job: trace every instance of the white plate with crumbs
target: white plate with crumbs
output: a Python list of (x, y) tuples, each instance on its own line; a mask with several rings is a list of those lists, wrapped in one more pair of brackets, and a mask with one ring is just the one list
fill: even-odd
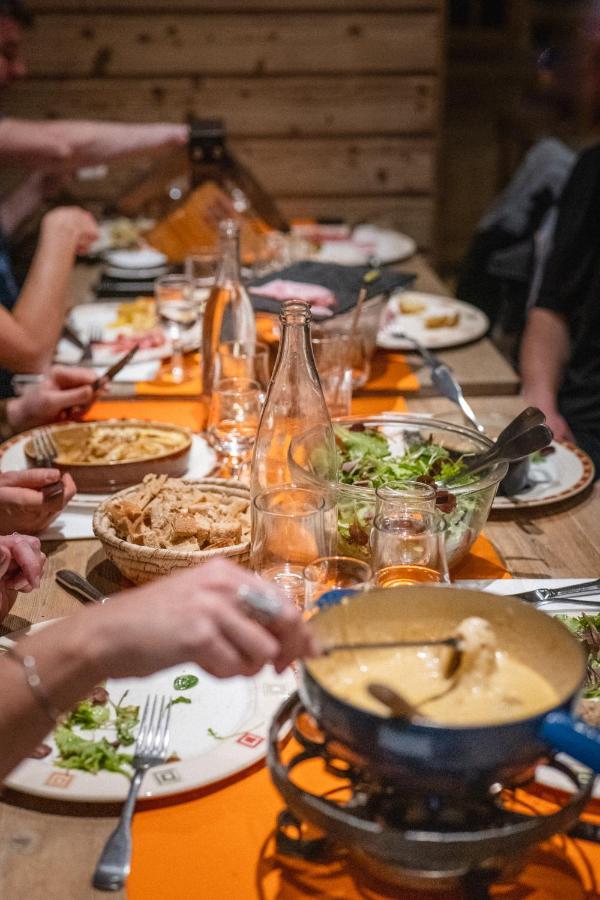
[[(290, 669), (278, 676), (270, 666), (253, 678), (215, 679), (193, 664), (183, 664), (141, 679), (109, 680), (106, 685), (110, 700), (125, 707), (142, 707), (148, 695), (159, 694), (176, 701), (171, 710), (169, 761), (152, 769), (144, 776), (139, 798), (160, 798), (175, 795), (216, 783), (249, 768), (265, 757), (268, 727), (277, 708), (295, 688), (295, 679)], [(44, 759), (26, 759), (4, 780), (7, 787), (22, 793), (63, 801), (104, 803), (124, 801), (129, 787), (129, 779), (124, 773), (102, 770), (95, 774), (78, 769), (58, 767), (59, 755), (56, 740), (51, 735), (44, 741), (52, 750)], [(108, 721), (98, 728), (86, 730), (75, 724), (70, 730), (79, 737), (88, 740), (114, 742), (117, 735), (113, 707), (108, 703)], [(26, 631), (0, 638), (0, 650), (21, 637), (27, 642)], [(131, 754), (135, 744), (118, 746), (117, 752)], [(133, 737), (137, 732), (140, 712), (131, 732)], [(124, 762), (123, 769), (130, 773), (130, 767)], [(31, 632), (46, 625), (36, 625)]]
[(414, 349), (412, 343), (399, 335), (403, 334), (430, 349), (442, 349), (457, 346), (477, 340), (484, 336), (489, 328), (489, 321), (486, 315), (471, 304), (453, 298), (413, 291), (402, 290), (394, 293), (391, 297), (382, 318), (382, 322), (377, 338), (377, 344), (380, 348), (403, 351)]

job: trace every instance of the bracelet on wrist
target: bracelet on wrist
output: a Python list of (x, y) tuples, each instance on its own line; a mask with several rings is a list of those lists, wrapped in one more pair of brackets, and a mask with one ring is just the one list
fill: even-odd
[(22, 656), (16, 652), (14, 648), (11, 647), (6, 650), (8, 656), (19, 664), (23, 672), (27, 684), (37, 704), (50, 720), (55, 724), (62, 714), (52, 703), (50, 698), (43, 685), (37, 670), (35, 657), (29, 654)]

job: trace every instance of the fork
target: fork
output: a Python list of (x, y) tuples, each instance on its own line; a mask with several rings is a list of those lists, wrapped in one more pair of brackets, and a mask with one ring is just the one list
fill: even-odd
[(51, 432), (47, 427), (41, 427), (33, 434), (32, 443), (37, 466), (44, 468), (53, 468), (55, 460), (58, 455), (58, 449)]
[(80, 363), (91, 362), (93, 358), (93, 344), (102, 342), (102, 328), (98, 326), (91, 326), (89, 330), (82, 354), (79, 360)]
[(96, 867), (92, 880), (93, 888), (104, 891), (117, 891), (123, 887), (131, 868), (131, 823), (138, 794), (144, 775), (149, 768), (162, 764), (167, 756), (170, 736), (169, 727), (171, 708), (171, 700), (161, 696), (160, 705), (158, 695), (146, 699), (136, 742), (133, 762), (134, 774), (118, 825), (109, 837)]

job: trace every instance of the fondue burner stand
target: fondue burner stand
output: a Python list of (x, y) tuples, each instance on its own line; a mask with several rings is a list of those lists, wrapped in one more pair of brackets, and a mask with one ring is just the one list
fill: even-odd
[[(571, 831), (590, 798), (593, 780), (554, 759), (550, 764), (570, 779), (575, 792), (565, 796), (564, 804), (550, 815), (534, 815), (521, 812), (510, 791), (517, 785), (492, 784), (487, 790), (458, 796), (420, 795), (410, 792), (410, 785), (383, 779), (352, 751), (324, 734), (303, 708), (296, 692), (281, 706), (271, 726), (267, 758), (272, 778), (288, 807), (279, 816), (276, 834), (277, 851), (282, 855), (326, 863), (346, 853), (372, 877), (385, 884), (412, 891), (462, 889), (469, 898), (488, 897), (488, 888), (496, 881), (513, 878), (523, 866), (528, 849), (557, 833)], [(340, 786), (319, 796), (300, 786), (302, 766), (315, 761), (329, 773), (340, 778)], [(300, 746), (284, 763), (281, 753), (281, 737), (292, 733)], [(518, 784), (520, 788), (534, 777), (531, 769)]]

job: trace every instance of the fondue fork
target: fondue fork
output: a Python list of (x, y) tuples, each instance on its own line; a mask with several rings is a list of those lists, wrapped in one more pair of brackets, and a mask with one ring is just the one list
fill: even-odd
[(448, 646), (460, 652), (462, 643), (460, 637), (449, 637), (440, 639), (413, 640), (407, 641), (396, 640), (392, 641), (372, 642), (344, 643), (330, 645), (323, 648), (322, 651), (323, 655), (327, 656), (335, 652), (352, 650), (375, 649), (402, 648), (428, 647), (431, 646)]

